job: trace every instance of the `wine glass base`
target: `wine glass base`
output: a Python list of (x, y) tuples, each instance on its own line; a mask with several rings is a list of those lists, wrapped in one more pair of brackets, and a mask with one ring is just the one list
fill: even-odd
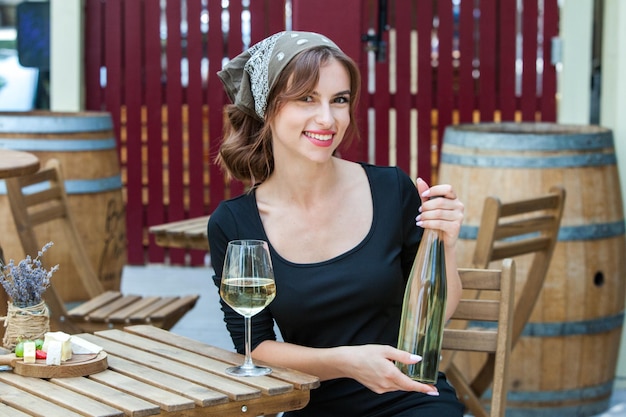
[(227, 368), (225, 372), (230, 375), (235, 376), (249, 377), (250, 376), (261, 376), (270, 374), (272, 371), (272, 369), (268, 367), (263, 367), (254, 365), (256, 366), (251, 367), (239, 366), (231, 367)]

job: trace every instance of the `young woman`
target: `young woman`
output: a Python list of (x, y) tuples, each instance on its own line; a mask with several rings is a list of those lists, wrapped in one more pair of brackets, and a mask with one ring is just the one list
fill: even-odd
[[(416, 185), (401, 169), (352, 162), (336, 157), (338, 147), (356, 135), (355, 111), (361, 81), (356, 65), (331, 41), (322, 35), (305, 32), (282, 32), (265, 39), (229, 62), (219, 74), (233, 103), (227, 110), (228, 121), (217, 162), (232, 176), (250, 185), (248, 193), (221, 203), (211, 217), (208, 227), (212, 264), (218, 286), (228, 241), (238, 239), (259, 239), (269, 241), (277, 289), (275, 301), (253, 319), (252, 339), (253, 358), (318, 376), (322, 387), (311, 391), (311, 401), (304, 409), (285, 416), (343, 417), (386, 416), (463, 416), (463, 408), (442, 373), (435, 387), (414, 381), (400, 372), (393, 362), (415, 363), (422, 358), (396, 348), (405, 285), (424, 228), (441, 229), (444, 235), (448, 289), (447, 318), (453, 313), (462, 292), (455, 258), (455, 246), (465, 210), (449, 184), (430, 187), (418, 178)], [(243, 352), (243, 318), (222, 302), (226, 325), (239, 352)], [(283, 342), (276, 341), (274, 322), (279, 327)]]

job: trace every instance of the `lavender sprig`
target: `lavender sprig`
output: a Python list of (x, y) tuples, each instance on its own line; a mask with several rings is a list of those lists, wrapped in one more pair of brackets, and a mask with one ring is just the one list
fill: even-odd
[(0, 282), (15, 306), (22, 308), (32, 306), (40, 303), (44, 292), (49, 286), (52, 275), (58, 270), (59, 266), (57, 264), (48, 271), (42, 265), (41, 258), (46, 251), (53, 245), (53, 242), (49, 242), (38, 252), (38, 256), (33, 260), (30, 255), (16, 265), (12, 258), (7, 265), (0, 264)]

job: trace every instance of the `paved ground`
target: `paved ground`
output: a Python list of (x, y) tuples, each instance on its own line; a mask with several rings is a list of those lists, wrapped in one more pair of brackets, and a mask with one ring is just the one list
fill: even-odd
[[(122, 279), (122, 292), (144, 295), (200, 294), (200, 298), (193, 310), (189, 312), (171, 329), (172, 332), (232, 351), (233, 347), (222, 319), (222, 314), (219, 308), (219, 293), (212, 280), (213, 270), (209, 267), (180, 267), (152, 264), (144, 267), (132, 266), (125, 267)], [(595, 417), (626, 417), (626, 380), (617, 380), (609, 410)]]

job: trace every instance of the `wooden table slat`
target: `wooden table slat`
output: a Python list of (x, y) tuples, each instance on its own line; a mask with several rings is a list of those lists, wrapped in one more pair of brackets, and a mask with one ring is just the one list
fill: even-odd
[[(73, 378), (56, 378), (49, 380), (54, 384), (74, 391), (80, 394), (83, 401), (88, 398), (97, 400), (121, 410), (126, 416), (141, 417), (160, 414), (160, 407), (153, 401), (151, 402), (106, 385), (100, 383), (90, 378), (75, 377)], [(105, 373), (113, 371), (106, 370)]]
[(132, 395), (133, 394), (147, 401), (157, 403), (161, 409), (168, 411), (177, 411), (195, 408), (195, 403), (189, 399), (147, 383), (134, 379), (116, 372), (107, 370), (90, 376), (90, 379)]
[[(269, 376), (245, 378), (232, 376), (226, 373), (226, 369), (233, 365), (226, 362), (190, 351), (180, 349), (174, 346), (154, 340), (147, 340), (131, 333), (116, 329), (112, 329), (96, 332), (96, 335), (108, 338), (117, 342), (136, 347), (169, 359), (180, 362), (184, 364), (215, 373), (220, 376), (260, 389), (263, 394), (270, 395), (276, 395), (293, 390), (293, 384), (278, 380)], [(242, 357), (237, 363), (243, 363)]]
[[(0, 401), (5, 404), (17, 409), (31, 416), (42, 417), (81, 417), (81, 415), (66, 408), (58, 405), (52, 402), (42, 398), (38, 395), (34, 395), (21, 389), (0, 381)], [(124, 416), (121, 412), (109, 416)]]
[[(307, 391), (295, 390), (277, 397), (266, 396), (245, 401), (243, 404), (233, 403), (223, 404), (207, 409), (204, 413), (192, 415), (194, 417), (227, 417), (266, 416), (273, 415), (286, 410), (294, 410), (303, 408), (309, 402), (309, 395)], [(190, 413), (188, 417), (193, 417)]]
[(7, 405), (2, 403), (0, 403), (0, 417), (29, 417), (29, 415)]
[(187, 380), (156, 370), (152, 369), (128, 360), (115, 356), (109, 355), (108, 359), (109, 368), (119, 373), (147, 383), (155, 384), (161, 388), (178, 394), (192, 400), (199, 406), (204, 407), (217, 404), (228, 403), (228, 397), (224, 394), (207, 388), (203, 386)]
[(260, 390), (242, 383), (215, 374), (198, 368), (169, 360), (153, 353), (129, 349), (128, 346), (97, 336), (89, 334), (81, 334), (80, 337), (102, 346), (109, 355), (116, 355), (151, 368), (158, 370), (199, 383), (223, 393), (227, 395), (234, 400), (241, 400), (254, 398), (262, 396)]

